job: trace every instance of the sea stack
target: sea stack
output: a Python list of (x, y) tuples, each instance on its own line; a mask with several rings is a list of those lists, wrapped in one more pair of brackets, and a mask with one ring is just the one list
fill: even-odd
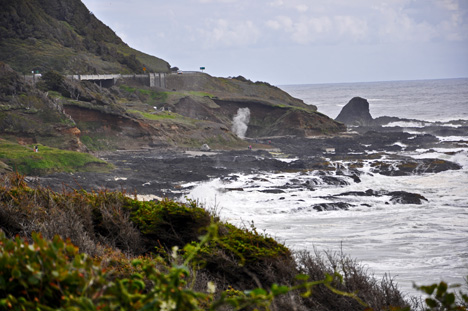
[(343, 123), (347, 125), (356, 126), (370, 126), (374, 125), (374, 121), (370, 113), (369, 108), (369, 104), (367, 100), (363, 98), (359, 97), (354, 97), (344, 106), (340, 113), (335, 120)]

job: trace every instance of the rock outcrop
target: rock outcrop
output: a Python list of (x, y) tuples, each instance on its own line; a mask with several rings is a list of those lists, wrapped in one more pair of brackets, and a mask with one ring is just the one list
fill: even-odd
[(343, 123), (347, 125), (356, 126), (370, 126), (374, 125), (374, 121), (370, 113), (369, 108), (369, 104), (367, 100), (363, 98), (359, 97), (354, 97), (344, 106), (340, 113), (335, 120)]

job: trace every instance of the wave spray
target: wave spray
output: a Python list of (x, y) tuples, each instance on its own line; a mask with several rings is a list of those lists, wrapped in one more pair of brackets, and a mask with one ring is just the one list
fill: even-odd
[(249, 108), (239, 108), (236, 115), (235, 115), (233, 119), (232, 132), (234, 132), (239, 138), (244, 139), (248, 128), (248, 124), (250, 120), (250, 112)]

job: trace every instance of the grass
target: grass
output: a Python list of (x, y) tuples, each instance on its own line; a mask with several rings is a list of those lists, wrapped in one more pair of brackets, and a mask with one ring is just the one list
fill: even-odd
[(180, 115), (167, 111), (160, 112), (157, 114), (148, 113), (137, 110), (128, 110), (130, 113), (138, 115), (148, 120), (156, 120), (175, 119), (181, 117)]
[(125, 85), (121, 85), (119, 89), (123, 90), (128, 93), (134, 93), (132, 94), (142, 95), (148, 99), (147, 104), (164, 103), (166, 103), (170, 92), (159, 92), (157, 91), (140, 88), (133, 87)]
[(86, 145), (88, 149), (92, 151), (109, 150), (116, 150), (118, 145), (117, 139), (113, 138), (109, 138), (104, 135), (93, 133), (93, 135), (82, 135), (80, 138), (82, 142)]
[(214, 95), (206, 92), (200, 91), (188, 91), (190, 92), (186, 92), (190, 95), (196, 96), (199, 97), (207, 97), (211, 98), (215, 97)]
[(166, 103), (175, 102), (182, 98), (187, 96), (198, 97), (202, 98), (207, 97), (211, 99), (216, 96), (212, 94), (202, 91), (184, 91), (180, 92), (170, 91), (157, 91), (141, 88), (134, 87), (126, 85), (121, 85), (120, 89), (126, 92), (146, 97), (146, 100), (144, 100), (146, 103), (152, 105), (158, 103)]
[(39, 145), (39, 152), (34, 152), (34, 145), (25, 146), (3, 140), (0, 140), (0, 160), (6, 163), (14, 170), (22, 174), (31, 175), (41, 175), (54, 172), (96, 171), (108, 171), (112, 167), (104, 161), (97, 158), (89, 154), (52, 148), (47, 146)]
[(131, 109), (126, 111), (128, 112), (141, 117), (147, 120), (158, 121), (173, 123), (174, 125), (178, 125), (191, 127), (195, 126), (197, 122), (201, 122), (199, 120), (186, 117), (176, 113), (168, 111), (158, 112), (157, 114), (149, 113), (137, 110)]

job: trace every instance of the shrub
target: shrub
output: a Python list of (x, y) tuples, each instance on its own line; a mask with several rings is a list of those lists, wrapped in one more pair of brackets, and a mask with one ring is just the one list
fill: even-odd
[[(380, 282), (372, 276), (368, 274), (364, 268), (354, 260), (346, 256), (342, 253), (332, 253), (328, 252), (320, 253), (298, 252), (297, 259), (300, 273), (307, 275), (312, 280), (321, 280), (328, 274), (338, 273), (343, 276), (339, 283), (336, 281), (331, 284), (337, 289), (345, 292), (356, 293), (358, 297), (364, 301), (374, 310), (387, 310), (393, 308), (400, 310), (409, 306), (396, 286), (390, 278), (386, 276)], [(336, 295), (327, 288), (323, 286), (317, 286), (314, 290), (310, 298), (304, 301), (305, 305), (313, 310), (359, 310), (361, 306), (356, 299), (352, 299), (344, 295)]]
[[(424, 300), (428, 308), (424, 310), (439, 311), (439, 310), (450, 311), (464, 311), (468, 310), (468, 293), (463, 293), (461, 290), (457, 293), (447, 291), (451, 288), (458, 288), (462, 286), (458, 284), (450, 286), (446, 283), (442, 281), (442, 282), (426, 286), (415, 286), (415, 288), (423, 292), (429, 296)], [(466, 281), (468, 285), (468, 275)]]
[(41, 235), (36, 233), (32, 234), (33, 243), (29, 243), (17, 237), (13, 240), (6, 239), (4, 232), (0, 231), (0, 298), (0, 307), (12, 310), (51, 310), (67, 304), (69, 300), (92, 293), (97, 293), (105, 284), (105, 274), (94, 263), (91, 258), (78, 252), (78, 248), (57, 236), (50, 242), (43, 239)]
[(65, 85), (65, 77), (58, 72), (53, 70), (51, 70), (42, 75), (41, 80), (37, 85), (42, 91), (54, 91), (58, 92), (64, 96), (69, 97), (70, 97), (70, 94)]
[[(244, 228), (241, 229), (226, 223), (217, 223), (216, 237), (204, 245), (197, 254), (196, 260), (204, 272), (205, 271), (210, 275), (220, 288), (226, 289), (232, 287), (238, 290), (244, 290), (257, 287), (270, 287), (276, 283), (281, 283), (290, 282), (297, 273), (294, 260), (289, 249), (272, 238), (258, 233), (254, 227), (250, 229)], [(196, 241), (191, 244), (196, 245)]]
[(192, 241), (197, 241), (199, 236), (203, 234), (203, 230), (211, 223), (211, 217), (207, 211), (197, 206), (195, 202), (187, 204), (177, 202), (167, 199), (156, 202), (145, 202), (134, 200), (129, 200), (127, 205), (131, 210), (131, 219), (138, 227), (144, 236), (146, 240), (152, 247), (161, 245), (169, 249), (177, 245), (181, 248), (186, 244)]
[(89, 194), (83, 191), (65, 191), (57, 193), (43, 187), (29, 188), (23, 176), (15, 174), (11, 174), (3, 177), (0, 183), (0, 227), (10, 236), (16, 235), (29, 236), (35, 231), (41, 232), (43, 236), (50, 239), (57, 234), (64, 238), (68, 238), (84, 252), (94, 256), (102, 253), (102, 245), (117, 247), (123, 251), (139, 254), (141, 251), (140, 234), (135, 225), (130, 220), (130, 212), (125, 206), (127, 198), (123, 193), (102, 191)]
[[(190, 272), (188, 266), (200, 249), (211, 240), (216, 238), (217, 227), (213, 225), (207, 229), (207, 233), (198, 245), (186, 247), (187, 258), (183, 264), (176, 263), (162, 272), (157, 266), (157, 261), (136, 259), (131, 262), (135, 272), (129, 277), (120, 279), (112, 278), (113, 270), (105, 271), (101, 266), (86, 255), (78, 253), (78, 248), (56, 236), (52, 241), (47, 241), (39, 234), (32, 234), (32, 245), (17, 236), (14, 240), (7, 239), (0, 230), (0, 298), (0, 308), (14, 310), (176, 310), (200, 310), (204, 309), (215, 310), (225, 305), (229, 305), (239, 309), (251, 306), (259, 306), (267, 310), (276, 296), (287, 293), (291, 289), (285, 286), (272, 285), (270, 290), (259, 289), (243, 292), (230, 290), (215, 298), (215, 284), (208, 282), (206, 292), (193, 291), (188, 283)], [(308, 292), (315, 283), (328, 284), (334, 279), (330, 275), (325, 280), (313, 283), (304, 283), (296, 288), (305, 288)], [(177, 260), (176, 251), (173, 259)]]

